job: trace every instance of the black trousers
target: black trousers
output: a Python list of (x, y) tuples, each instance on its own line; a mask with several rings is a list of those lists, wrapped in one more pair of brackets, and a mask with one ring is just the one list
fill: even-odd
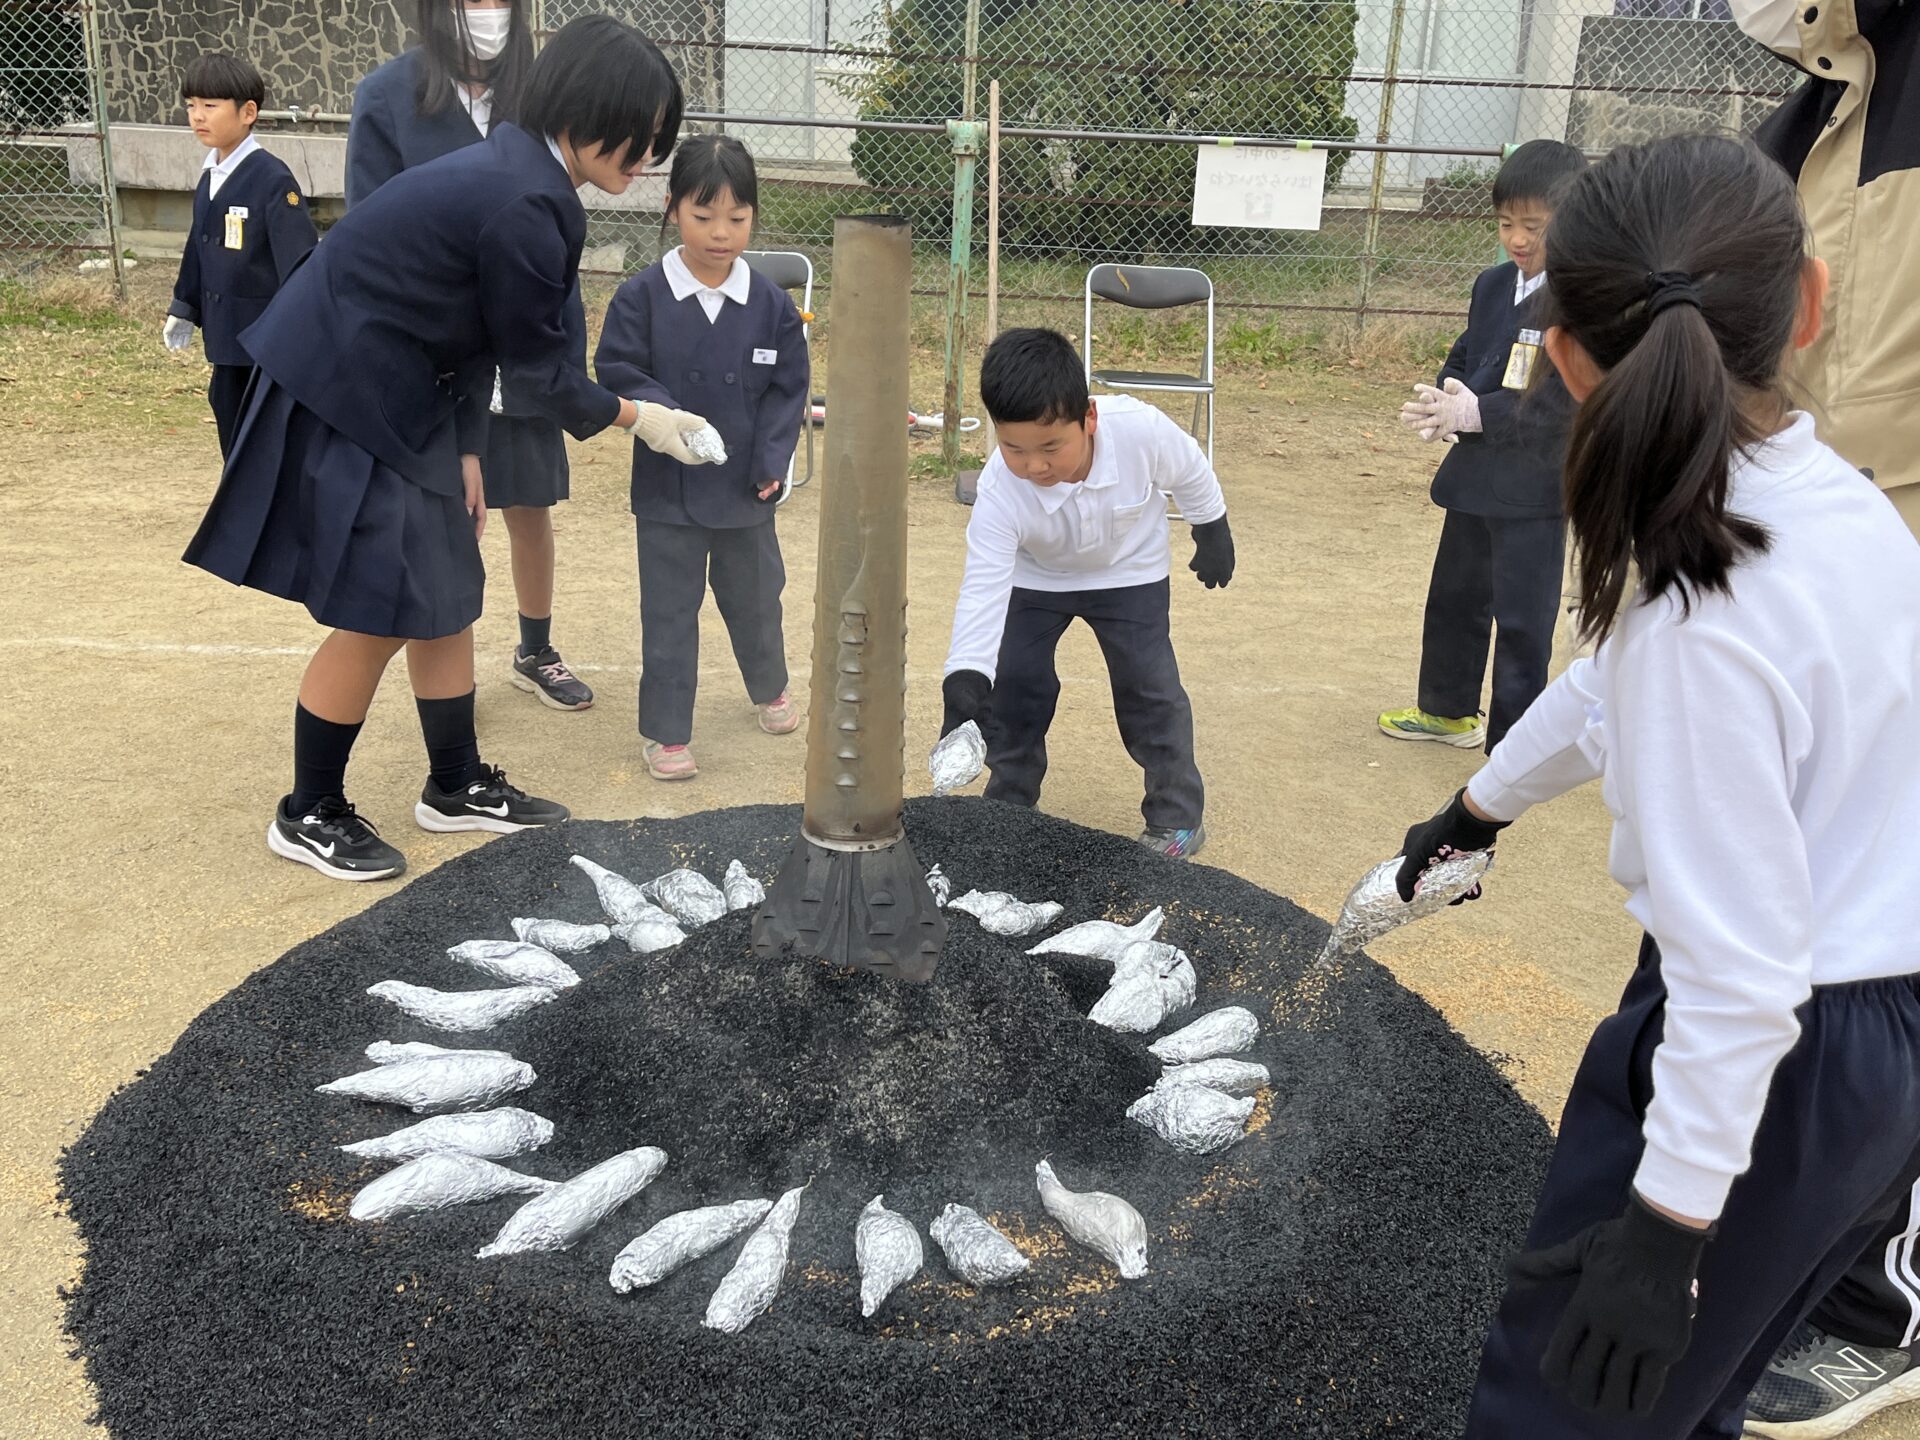
[(699, 615), (710, 583), (751, 701), (768, 704), (785, 692), (789, 680), (784, 651), (781, 596), (786, 576), (773, 522), (726, 530), (638, 519), (636, 526), (642, 636), (642, 668), (638, 696), (638, 730), (649, 740), (671, 745), (690, 742), (699, 663)]
[(1487, 747), (1490, 752), (1546, 686), (1563, 579), (1565, 524), (1560, 518), (1509, 519), (1447, 511), (1426, 601), (1418, 705), (1429, 713), (1454, 719), (1479, 713), (1490, 645), (1493, 650), (1492, 700), (1488, 708)]
[(1904, 1348), (1920, 1342), (1920, 1184), (1916, 1186), (1858, 1260), (1814, 1308), (1810, 1318), (1826, 1332), (1856, 1343), (1882, 1348)]
[(223, 458), (229, 454), (243, 413), (246, 389), (254, 373), (253, 366), (212, 365), (207, 399), (214, 415), (219, 445)]
[(1148, 827), (1174, 829), (1197, 828), (1203, 816), (1204, 789), (1194, 758), (1192, 708), (1180, 679), (1170, 636), (1169, 580), (1139, 586), (1060, 592), (1015, 588), (1011, 594), (990, 708), (998, 732), (986, 760), (992, 774), (985, 795), (1025, 806), (1037, 806), (1047, 766), (1046, 737), (1055, 714), (1061, 686), (1054, 662), (1059, 639), (1076, 618), (1085, 620), (1096, 636), (1109, 670), (1116, 721), (1125, 747), (1147, 778), (1142, 813)]
[[(1736, 1180), (1698, 1275), (1698, 1309), (1690, 1343), (1651, 1418), (1605, 1421), (1572, 1409), (1543, 1388), (1538, 1366), (1574, 1282), (1508, 1289), (1486, 1340), (1466, 1433), (1469, 1440), (1731, 1440), (1741, 1435), (1747, 1395), (1782, 1341), (1906, 1202), (1920, 1174), (1920, 976), (1817, 987), (1798, 1012), (1802, 1035), (1774, 1072), (1748, 1170)], [(1663, 1033), (1666, 997), (1657, 947), (1648, 939), (1617, 1012), (1598, 1026), (1576, 1075), (1527, 1241), (1529, 1247), (1555, 1244), (1623, 1210), (1644, 1148), (1642, 1125), (1652, 1089), (1651, 1059)]]

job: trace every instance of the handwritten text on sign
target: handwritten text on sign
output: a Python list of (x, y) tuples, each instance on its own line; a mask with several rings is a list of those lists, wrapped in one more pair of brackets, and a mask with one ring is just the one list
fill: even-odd
[(1212, 144), (1198, 147), (1192, 219), (1193, 225), (1318, 231), (1320, 227), (1328, 151)]

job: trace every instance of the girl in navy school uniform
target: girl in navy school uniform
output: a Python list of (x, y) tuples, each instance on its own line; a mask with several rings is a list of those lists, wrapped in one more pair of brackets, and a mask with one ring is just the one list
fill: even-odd
[(405, 648), (431, 770), (413, 815), (428, 831), (511, 831), (565, 820), (566, 807), (527, 795), (480, 758), (474, 726), (472, 621), (481, 613), (484, 576), (477, 539), (485, 524), (482, 467), (495, 369), (580, 439), (615, 424), (662, 445), (705, 422), (625, 399), (595, 385), (571, 358), (565, 318), (587, 229), (578, 184), (620, 194), (677, 135), (682, 95), (664, 56), (633, 29), (603, 16), (565, 26), (536, 62), (521, 104), (521, 123), (496, 125), (487, 140), (401, 174), (343, 217), (244, 338), (259, 370), (221, 485), (185, 558), (227, 580), (300, 602), (329, 631), (302, 678), (294, 725), (294, 784), (266, 831), (269, 848), (337, 879), (368, 880), (399, 874), (405, 861), (345, 799), (344, 776), (351, 749), (388, 661)]
[[(482, 141), (496, 123), (513, 120), (535, 53), (525, 0), (417, 0), (414, 29), (421, 43), (365, 76), (356, 90), (348, 143), (346, 197), (351, 208), (406, 169)], [(572, 711), (591, 707), (593, 691), (567, 667), (551, 640), (555, 553), (552, 507), (568, 498), (570, 477), (563, 430), (526, 399), (499, 388), (483, 468), (486, 505), (500, 514), (508, 530), (510, 561), (518, 605), (519, 640), (511, 662), (510, 682), (555, 710)], [(587, 364), (584, 313), (577, 291), (569, 302), (568, 325), (572, 353), (583, 373)]]
[(1543, 692), (1464, 791), (1406, 836), (1402, 897), (1437, 855), (1485, 847), (1526, 809), (1595, 778), (1613, 818), (1612, 869), (1647, 937), (1618, 1012), (1598, 1027), (1575, 1079), (1527, 1242), (1486, 1342), (1466, 1432), (1471, 1440), (1677, 1440), (1741, 1435), (1748, 1393), (1781, 1343), (1907, 1198), (1920, 1175), (1920, 902), (1906, 859), (1920, 824), (1920, 553), (1883, 494), (1815, 437), (1813, 417), (1791, 410), (1782, 365), (1819, 335), (1826, 284), (1789, 176), (1744, 142), (1695, 136), (1619, 150), (1574, 181), (1549, 230), (1556, 279), (1545, 346), (1579, 407), (1564, 476), (1587, 635), (1600, 645)]
[(786, 576), (774, 526), (775, 506), (796, 444), (810, 380), (803, 322), (790, 296), (744, 262), (757, 202), (756, 171), (747, 149), (729, 136), (705, 135), (683, 141), (672, 162), (665, 220), (677, 226), (683, 243), (621, 286), (609, 308), (594, 363), (601, 383), (621, 394), (676, 408), (683, 402), (708, 417), (725, 442), (726, 461), (695, 471), (679, 449), (635, 450), (631, 504), (636, 520), (643, 654), (638, 723), (649, 773), (658, 780), (686, 780), (698, 773), (690, 747), (698, 667), (699, 617), (709, 580), (762, 731), (778, 736), (795, 731), (801, 715), (788, 693), (780, 598)]

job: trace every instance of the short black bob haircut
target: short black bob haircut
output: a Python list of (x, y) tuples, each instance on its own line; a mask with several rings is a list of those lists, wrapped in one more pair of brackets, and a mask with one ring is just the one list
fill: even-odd
[(651, 149), (655, 163), (665, 158), (677, 141), (683, 106), (680, 84), (662, 51), (633, 28), (608, 16), (587, 16), (569, 22), (550, 38), (536, 60), (520, 103), (519, 125), (530, 133), (556, 139), (564, 134), (576, 149), (598, 144), (630, 165)]
[(996, 424), (1035, 422), (1084, 424), (1091, 406), (1083, 363), (1070, 341), (1058, 332), (1040, 328), (1019, 328), (1006, 331), (990, 344), (983, 359), (980, 378), (981, 402)]
[(1534, 201), (1553, 207), (1572, 180), (1587, 168), (1589, 162), (1580, 150), (1558, 141), (1542, 139), (1524, 142), (1501, 165), (1493, 181), (1492, 202), (1496, 210), (1512, 204)]
[(182, 76), (180, 94), (182, 99), (231, 100), (240, 108), (251, 101), (257, 108), (265, 105), (265, 84), (262, 75), (250, 61), (229, 52), (202, 53), (187, 65)]
[(669, 216), (680, 202), (688, 200), (697, 205), (711, 204), (722, 190), (729, 190), (739, 204), (757, 209), (757, 172), (751, 154), (738, 139), (726, 135), (704, 134), (689, 137), (675, 148), (669, 178), (666, 210)]

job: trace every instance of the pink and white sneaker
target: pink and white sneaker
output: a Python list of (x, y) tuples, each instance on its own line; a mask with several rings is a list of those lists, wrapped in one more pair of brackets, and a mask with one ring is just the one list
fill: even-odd
[(757, 707), (759, 727), (766, 733), (773, 735), (791, 734), (801, 724), (801, 715), (797, 706), (788, 693), (784, 692), (775, 700)]
[(666, 745), (655, 742), (646, 742), (643, 747), (643, 755), (650, 777), (662, 781), (679, 781), (693, 779), (699, 772), (689, 745)]

